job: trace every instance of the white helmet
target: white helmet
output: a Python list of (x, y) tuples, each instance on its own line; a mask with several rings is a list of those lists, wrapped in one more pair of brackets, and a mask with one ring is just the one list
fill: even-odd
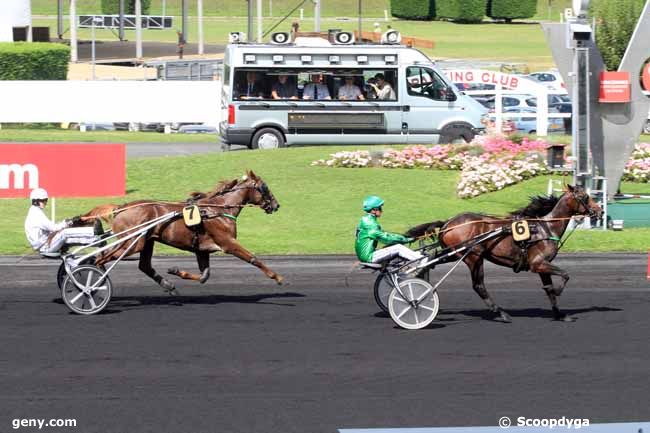
[(31, 191), (30, 196), (30, 200), (44, 200), (48, 199), (48, 194), (46, 190), (42, 188), (36, 188)]

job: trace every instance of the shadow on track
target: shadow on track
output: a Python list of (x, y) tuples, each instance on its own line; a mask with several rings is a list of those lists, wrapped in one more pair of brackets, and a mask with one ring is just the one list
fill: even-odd
[[(539, 308), (527, 308), (523, 309), (507, 309), (508, 314), (514, 317), (537, 318), (554, 318), (553, 312), (550, 310)], [(448, 315), (457, 314), (484, 319), (485, 320), (492, 320), (493, 316), (490, 311), (480, 310), (446, 310), (439, 313), (440, 314)], [(578, 316), (581, 314), (595, 312), (619, 312), (624, 310), (616, 308), (592, 306), (588, 308), (570, 309), (566, 309), (566, 311), (569, 315)]]
[[(113, 314), (128, 310), (140, 309), (149, 306), (157, 306), (212, 305), (227, 303), (260, 304), (292, 307), (296, 304), (281, 302), (263, 302), (268, 299), (299, 298), (306, 297), (306, 295), (292, 292), (286, 292), (282, 293), (273, 293), (249, 295), (203, 295), (181, 296), (131, 296), (113, 297), (108, 308), (99, 314)], [(61, 298), (51, 301), (58, 304), (64, 304)]]

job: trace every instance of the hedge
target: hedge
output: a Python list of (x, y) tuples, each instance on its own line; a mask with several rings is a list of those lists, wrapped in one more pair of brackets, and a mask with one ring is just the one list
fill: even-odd
[[(119, 0), (101, 0), (101, 9), (103, 14), (114, 15), (119, 14)], [(125, 0), (125, 14), (134, 15), (135, 13), (135, 0)], [(150, 10), (150, 6), (151, 0), (141, 0), (142, 14), (144, 15), (148, 15)]]
[(531, 18), (537, 13), (537, 0), (488, 0), (487, 9), (487, 16), (488, 16), (494, 19), (505, 19), (508, 23), (514, 19)]
[(52, 43), (38, 43), (18, 42), (16, 43), (0, 43), (0, 80), (66, 80), (70, 55), (70, 50), (68, 46)]
[(432, 20), (435, 16), (435, 0), (391, 0), (391, 12), (392, 16), (399, 18), (413, 20)]
[(436, 0), (436, 13), (437, 17), (450, 19), (459, 22), (480, 22), (485, 15), (487, 3), (486, 5), (487, 0)]

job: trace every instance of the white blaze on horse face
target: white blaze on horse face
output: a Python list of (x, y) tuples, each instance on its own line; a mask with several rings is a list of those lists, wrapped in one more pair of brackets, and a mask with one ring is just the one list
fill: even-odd
[(243, 175), (242, 177), (242, 181), (246, 181), (248, 178), (248, 176), (247, 175)]

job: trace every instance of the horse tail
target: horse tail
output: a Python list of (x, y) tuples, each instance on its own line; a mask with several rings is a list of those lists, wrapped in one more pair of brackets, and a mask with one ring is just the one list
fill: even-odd
[(100, 219), (106, 222), (106, 223), (110, 223), (113, 218), (114, 214), (114, 210), (119, 207), (119, 205), (111, 204), (106, 204), (95, 207), (88, 212), (81, 217), (84, 218), (89, 218)]
[(407, 237), (411, 237), (415, 238), (429, 234), (434, 233), (436, 228), (441, 228), (448, 222), (446, 221), (439, 220), (425, 223), (409, 228), (404, 235)]

